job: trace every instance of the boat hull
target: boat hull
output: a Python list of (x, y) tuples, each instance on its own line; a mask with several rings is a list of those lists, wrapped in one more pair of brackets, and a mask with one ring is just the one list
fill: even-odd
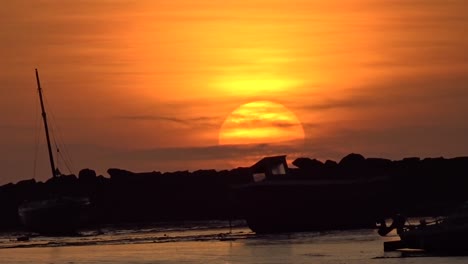
[(423, 249), (428, 252), (434, 252), (455, 254), (460, 253), (466, 254), (468, 251), (468, 224), (453, 226), (448, 226), (443, 223), (424, 228), (420, 228), (416, 230), (412, 230), (406, 231), (400, 234), (402, 245), (407, 248), (414, 248)]
[(319, 184), (302, 182), (296, 183), (276, 183), (254, 184), (235, 189), (235, 199), (250, 229), (257, 233), (269, 233), (315, 231), (342, 229), (375, 228), (377, 219), (381, 217), (384, 206), (380, 203), (383, 192), (379, 192), (382, 188), (382, 183), (350, 184)]
[(27, 230), (44, 234), (73, 234), (89, 220), (89, 202), (85, 199), (52, 199), (48, 200), (28, 202), (23, 203), (18, 209), (18, 214), (21, 222)]

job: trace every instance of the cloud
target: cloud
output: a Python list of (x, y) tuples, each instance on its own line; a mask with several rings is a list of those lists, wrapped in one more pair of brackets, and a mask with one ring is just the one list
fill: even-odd
[(336, 158), (351, 152), (355, 152), (363, 154), (367, 156), (381, 157), (393, 159), (398, 159), (410, 156), (429, 157), (446, 156), (444, 157), (467, 156), (468, 141), (464, 136), (468, 131), (468, 125), (459, 126), (453, 125), (442, 125), (435, 123), (433, 124), (428, 124), (398, 125), (386, 128), (376, 127), (373, 129), (342, 129), (319, 139), (319, 142), (306, 142), (305, 150), (310, 151), (315, 150), (321, 156), (325, 153), (332, 154)]
[(380, 80), (364, 85), (358, 85), (351, 88), (345, 89), (339, 94), (328, 94), (325, 92), (313, 96), (307, 95), (301, 95), (304, 97), (314, 98), (308, 102), (304, 100), (298, 100), (288, 99), (284, 104), (300, 112), (304, 111), (311, 112), (315, 112), (340, 109), (353, 111), (361, 109), (367, 109), (375, 107), (383, 107), (387, 108), (396, 106), (403, 107), (420, 103), (448, 101), (456, 101), (468, 97), (468, 90), (465, 88), (468, 83), (468, 76), (464, 73), (453, 72), (455, 73), (423, 74), (419, 74), (412, 76), (397, 76)]
[(301, 126), (301, 124), (293, 122), (281, 121), (273, 121), (271, 122), (271, 126), (272, 126), (284, 129), (295, 128), (299, 126)]
[(208, 117), (206, 116), (181, 118), (175, 117), (164, 116), (154, 115), (129, 115), (125, 116), (118, 116), (115, 118), (133, 121), (157, 121), (182, 125), (189, 128), (210, 127), (219, 126), (219, 118), (215, 117)]
[(188, 122), (188, 120), (178, 119), (180, 118), (162, 116), (152, 115), (129, 115), (125, 116), (120, 116), (116, 118), (122, 119), (138, 121), (165, 121), (183, 124), (187, 124)]
[(293, 144), (248, 144), (244, 145), (217, 145), (201, 147), (191, 147), (169, 148), (157, 148), (146, 150), (140, 150), (132, 151), (132, 158), (137, 160), (142, 159), (154, 159), (162, 161), (187, 160), (191, 160), (195, 161), (202, 160), (233, 159), (243, 158), (246, 155), (265, 155), (275, 153), (281, 153), (296, 152), (300, 146)]

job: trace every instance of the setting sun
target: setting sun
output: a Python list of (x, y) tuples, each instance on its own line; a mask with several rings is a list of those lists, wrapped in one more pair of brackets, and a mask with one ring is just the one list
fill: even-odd
[(281, 104), (275, 103), (268, 101), (256, 101), (242, 105), (233, 111), (225, 120), (220, 130), (219, 137), (219, 145), (226, 145), (249, 144), (270, 143), (296, 143), (304, 140), (304, 131), (301, 123), (293, 113)]

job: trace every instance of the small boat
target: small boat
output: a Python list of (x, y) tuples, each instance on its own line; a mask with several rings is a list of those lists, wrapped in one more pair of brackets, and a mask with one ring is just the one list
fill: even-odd
[(370, 228), (375, 227), (375, 220), (379, 218), (379, 211), (383, 208), (378, 202), (387, 185), (386, 179), (378, 178), (367, 179), (317, 180), (298, 180), (290, 175), (286, 160), (286, 155), (278, 156), (265, 157), (250, 167), (252, 182), (232, 187), (234, 202), (239, 209), (251, 230), (257, 233), (299, 232), (344, 229)]
[(388, 251), (399, 250), (405, 248), (423, 250), (430, 253), (464, 255), (468, 254), (468, 202), (462, 205), (454, 212), (448, 216), (436, 219), (432, 221), (420, 220), (419, 224), (415, 225), (408, 224), (405, 218), (401, 216), (395, 217), (392, 224), (388, 227), (382, 220), (380, 223), (379, 234), (383, 236), (396, 229), (401, 241), (392, 241), (384, 243), (384, 250)]
[[(81, 226), (88, 217), (88, 211), (90, 204), (90, 198), (81, 196), (71, 196), (60, 194), (51, 194), (50, 198), (44, 199), (25, 201), (19, 205), (18, 210), (19, 219), (27, 230), (44, 234), (71, 234), (76, 233), (77, 229)], [(50, 140), (46, 114), (42, 97), (42, 90), (40, 84), (38, 72), (36, 68), (36, 78), (38, 89), (47, 143), (50, 163), (53, 179), (57, 179), (61, 177), (59, 171), (55, 166)]]

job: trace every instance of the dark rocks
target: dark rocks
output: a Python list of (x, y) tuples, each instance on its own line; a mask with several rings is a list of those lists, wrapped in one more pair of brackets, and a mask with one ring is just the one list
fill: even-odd
[(345, 167), (354, 167), (362, 165), (365, 161), (365, 158), (360, 154), (353, 153), (349, 154), (343, 158), (342, 159), (339, 163), (340, 166)]
[(19, 181), (16, 185), (16, 186), (22, 188), (20, 187), (30, 186), (34, 185), (36, 182), (36, 180), (34, 179), (27, 179), (29, 180), (25, 180)]
[[(219, 219), (242, 216), (242, 210), (232, 200), (231, 192), (233, 187), (252, 182), (251, 168), (241, 168), (219, 171), (214, 170), (180, 171), (163, 173), (156, 171), (138, 173), (122, 169), (112, 168), (107, 171), (111, 178), (105, 177), (90, 169), (82, 169), (78, 175), (66, 175), (43, 182), (37, 182), (33, 179), (24, 180), (17, 183), (0, 186), (0, 229), (18, 226), (17, 207), (23, 200), (48, 197), (53, 193), (89, 195), (94, 205), (94, 219), (96, 223), (113, 223), (120, 222)], [(468, 157), (460, 157), (448, 159), (442, 157), (422, 159), (415, 157), (394, 161), (381, 158), (366, 158), (359, 154), (351, 153), (338, 162), (330, 160), (323, 162), (316, 159), (299, 158), (292, 162), (298, 168), (290, 168), (290, 178), (300, 182), (313, 180), (326, 181), (365, 181), (378, 178), (387, 180), (381, 199), (375, 202), (386, 206), (388, 212), (399, 212), (409, 215), (425, 214), (434, 215), (443, 213), (444, 208), (468, 199)], [(339, 196), (341, 193), (329, 193), (330, 196)], [(350, 183), (346, 188), (354, 189)], [(282, 202), (288, 203), (287, 196)], [(310, 208), (314, 209), (314, 204), (310, 204)], [(294, 204), (299, 201), (289, 201)]]
[(97, 176), (95, 171), (87, 168), (81, 170), (78, 175), (78, 179), (81, 181), (93, 181), (95, 180)]
[(292, 162), (292, 164), (300, 169), (311, 170), (318, 170), (322, 169), (324, 164), (320, 161), (316, 159), (304, 158), (298, 158)]
[(129, 171), (115, 168), (111, 168), (107, 170), (107, 172), (110, 176), (111, 180), (122, 180), (131, 179), (132, 176), (133, 178), (134, 173)]

